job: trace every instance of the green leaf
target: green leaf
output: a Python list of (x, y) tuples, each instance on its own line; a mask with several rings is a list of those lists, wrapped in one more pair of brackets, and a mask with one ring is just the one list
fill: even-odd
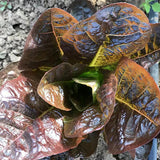
[(88, 71), (83, 73), (79, 76), (77, 77), (80, 78), (85, 78), (96, 79), (99, 83), (100, 85), (102, 83), (103, 79), (103, 74), (101, 73), (97, 70), (90, 70)]
[(160, 12), (160, 3), (157, 2), (153, 4), (152, 7), (153, 11), (156, 12)]
[(147, 13), (149, 13), (151, 7), (147, 2), (146, 4), (145, 2), (144, 7)]
[(7, 5), (7, 1), (2, 2), (4, 1), (2, 1), (1, 0), (0, 5), (5, 6)]
[(114, 64), (105, 66), (104, 68), (103, 66), (103, 69), (111, 71), (114, 71), (116, 68), (118, 63), (116, 63)]
[(141, 3), (143, 4), (140, 4), (140, 8), (144, 8), (145, 3)]
[(8, 9), (12, 9), (12, 5), (9, 3), (7, 6)]
[(4, 11), (5, 10), (5, 6), (1, 7), (0, 6), (0, 11)]

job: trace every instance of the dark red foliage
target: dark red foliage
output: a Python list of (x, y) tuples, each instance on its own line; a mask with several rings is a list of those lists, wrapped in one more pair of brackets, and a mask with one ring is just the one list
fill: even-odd
[(28, 70), (28, 69), (32, 69), (44, 66), (46, 67), (51, 66), (55, 66), (61, 62), (61, 57), (63, 54), (59, 49), (59, 37), (63, 35), (73, 24), (78, 22), (77, 20), (68, 13), (58, 8), (51, 8), (53, 9), (49, 9), (42, 14), (37, 21), (30, 32), (27, 38), (24, 49), (24, 53), (19, 64), (19, 69)]
[(138, 63), (142, 65), (143, 67), (147, 69), (157, 62), (160, 61), (160, 40), (159, 42), (160, 36), (160, 23), (156, 23), (158, 24), (151, 24), (152, 32), (152, 36), (151, 34), (150, 41), (149, 40), (148, 44), (146, 44), (145, 48), (137, 53), (134, 54), (130, 57), (133, 59)]
[(160, 91), (153, 79), (146, 70), (134, 62), (126, 58), (123, 58), (118, 65), (116, 72), (116, 76), (118, 80), (118, 85), (117, 89), (116, 96), (117, 103), (115, 108), (110, 120), (107, 124), (105, 128), (105, 138), (107, 142), (109, 149), (111, 153), (116, 154), (132, 149), (147, 143), (159, 133), (160, 129)]
[[(65, 155), (74, 157), (81, 156), (85, 157), (89, 156), (95, 151), (98, 141), (98, 137), (102, 129), (109, 149), (111, 153), (116, 154), (134, 149), (151, 141), (160, 131), (160, 91), (153, 79), (145, 69), (130, 59), (130, 57), (145, 67), (160, 60), (159, 52), (160, 42), (160, 24), (150, 25), (147, 18), (143, 12), (133, 5), (125, 3), (116, 3), (107, 6), (101, 9), (93, 15), (85, 20), (79, 22), (68, 13), (60, 9), (56, 8), (49, 9), (43, 13), (33, 27), (27, 38), (22, 58), (18, 64), (12, 64), (0, 72), (0, 141), (0, 159), (21, 160), (31, 160), (40, 159), (45, 157), (52, 156), (50, 159), (59, 158), (59, 156), (64, 159)], [(146, 157), (150, 150), (146, 150), (146, 154), (137, 154), (136, 156)]]

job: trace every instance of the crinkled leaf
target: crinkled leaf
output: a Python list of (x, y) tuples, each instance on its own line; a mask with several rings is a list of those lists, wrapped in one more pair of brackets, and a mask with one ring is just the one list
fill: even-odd
[[(52, 155), (58, 154), (66, 151), (70, 149), (74, 148), (80, 143), (83, 138), (81, 137), (72, 139), (66, 138), (64, 137), (63, 132), (63, 116), (59, 111), (55, 110), (49, 110), (49, 111), (39, 118), (35, 119), (32, 124), (26, 128), (20, 131), (19, 135), (16, 135), (16, 138), (10, 138), (12, 134), (16, 134), (11, 132), (13, 129), (9, 127), (7, 131), (4, 127), (3, 129), (3, 133), (4, 139), (9, 141), (9, 143), (2, 147), (0, 154), (0, 159), (4, 159), (5, 158), (9, 159), (26, 160), (33, 160), (38, 159)], [(4, 145), (4, 141), (2, 144)]]
[(58, 43), (59, 39), (73, 24), (78, 22), (75, 18), (65, 11), (58, 8), (51, 8), (53, 9), (49, 9), (42, 14), (34, 25), (27, 38), (24, 50), (24, 53), (21, 59), (19, 64), (19, 68), (24, 70), (37, 68), (43, 66), (47, 67), (54, 66), (60, 63), (61, 61), (61, 54), (62, 56), (61, 50)]
[(78, 157), (87, 157), (94, 153), (97, 147), (99, 135), (100, 133), (100, 131), (95, 131), (97, 132), (94, 132), (90, 134), (88, 134), (86, 139), (82, 140), (82, 142), (75, 148), (69, 151), (70, 156), (75, 158)]
[(2, 83), (2, 85), (0, 89), (0, 101), (1, 103), (5, 103), (8, 107), (13, 109), (15, 104), (16, 105), (17, 105), (19, 109), (18, 110), (26, 112), (28, 116), (32, 116), (33, 115), (34, 117), (38, 115), (43, 111), (48, 110), (46, 109), (50, 106), (46, 103), (38, 96), (37, 91), (37, 87), (39, 82), (41, 78), (43, 73), (39, 71), (30, 71), (20, 72), (17, 68), (17, 63), (14, 63), (10, 65), (7, 68), (0, 71), (0, 75), (3, 75), (0, 83)]
[[(73, 139), (69, 139), (64, 137), (63, 132), (63, 116), (58, 110), (51, 111), (52, 108), (45, 112), (40, 117), (35, 120), (34, 119), (40, 115), (42, 111), (47, 110), (49, 106), (36, 95), (36, 89), (39, 81), (42, 76), (38, 71), (28, 71), (26, 72), (22, 72), (22, 74), (19, 73), (14, 76), (11, 76), (11, 80), (7, 76), (7, 81), (1, 86), (0, 91), (0, 110), (1, 114), (0, 119), (1, 124), (0, 125), (1, 130), (0, 137), (1, 141), (0, 154), (0, 159), (8, 159), (27, 160), (37, 159), (67, 151), (68, 150), (75, 147), (80, 143), (83, 138), (82, 137)], [(8, 66), (7, 71), (3, 70), (2, 73), (8, 74), (12, 68)]]
[(90, 106), (94, 103), (96, 102), (96, 94), (97, 90), (100, 86), (102, 82), (103, 78), (103, 75), (97, 70), (89, 69), (88, 71), (84, 72), (77, 77), (72, 79), (76, 83), (73, 83), (71, 88), (70, 89), (70, 94), (69, 98), (74, 107), (80, 112), (84, 110)]
[(126, 58), (123, 58), (120, 62), (116, 70), (116, 76), (118, 80), (118, 86), (116, 94), (116, 100), (127, 105), (132, 109), (134, 110), (148, 119), (157, 126), (160, 125), (160, 91), (157, 85), (154, 80), (150, 75), (145, 69), (134, 62), (133, 61)]
[(75, 0), (77, 1), (73, 1), (73, 2), (69, 7), (69, 11), (78, 21), (83, 20), (93, 15), (96, 11), (95, 6), (90, 2), (92, 1), (86, 0)]
[(107, 124), (105, 128), (105, 139), (107, 143), (109, 148), (108, 148), (111, 153), (113, 154), (117, 154), (122, 153), (128, 150), (131, 150), (147, 143), (154, 137), (159, 133), (160, 127), (155, 125), (150, 121), (146, 118), (130, 108), (127, 105), (119, 103), (120, 104), (117, 104), (109, 122)]
[(71, 116), (66, 116), (64, 122), (64, 132), (65, 136), (70, 138), (82, 136), (86, 135), (95, 131), (99, 130), (104, 127), (105, 124), (104, 123), (102, 120), (102, 113), (99, 108), (98, 106), (94, 105), (85, 110), (81, 113), (72, 113)]
[(102, 119), (107, 123), (111, 116), (114, 110), (115, 102), (115, 96), (117, 88), (117, 79), (113, 73), (111, 74), (107, 74), (106, 71), (104, 77), (105, 75), (104, 81), (97, 93), (97, 99), (100, 105), (100, 108), (102, 112)]
[(69, 101), (69, 94), (70, 82), (72, 79), (73, 78), (85, 71), (85, 66), (80, 64), (74, 65), (72, 66), (71, 64), (67, 63), (63, 63), (53, 68), (46, 73), (43, 77), (40, 82), (37, 90), (39, 95), (43, 99), (48, 103), (53, 106), (62, 110), (68, 111), (71, 110), (71, 105)]
[(81, 21), (73, 26), (63, 35), (61, 43), (61, 47), (64, 52), (62, 59), (71, 63), (78, 63), (78, 62), (90, 64), (90, 66), (103, 66), (111, 64), (118, 62), (123, 55), (129, 56), (134, 53), (143, 48), (144, 46), (149, 40), (151, 32), (151, 28), (148, 19), (145, 14), (141, 10), (134, 6), (130, 4), (124, 3), (115, 3), (107, 6), (103, 8), (89, 18), (85, 20)]
[(1, 8), (0, 6), (0, 11), (4, 12), (3, 11), (5, 10), (6, 6), (2, 6)]
[(112, 115), (110, 121), (106, 124), (105, 130), (106, 140), (108, 144), (110, 152), (116, 154), (124, 152), (128, 150), (131, 150), (149, 142), (152, 138), (156, 136), (160, 130), (160, 93), (159, 89), (153, 79), (145, 69), (134, 62), (124, 57), (120, 62), (116, 70), (116, 76), (118, 80), (118, 85), (116, 95), (117, 104), (113, 114)]
[[(67, 116), (65, 117), (64, 126), (64, 133), (66, 137), (77, 137), (85, 135), (101, 129), (104, 127), (109, 120), (113, 112), (115, 104), (115, 100), (116, 84), (116, 80), (115, 76), (111, 74), (108, 79), (108, 77), (104, 80), (104, 84), (100, 87), (97, 93), (97, 100), (99, 104), (93, 105), (85, 110), (81, 113), (77, 113), (77, 115), (73, 110), (73, 113), (71, 113), (71, 116)], [(100, 105), (100, 109), (99, 107)]]
[(6, 81), (11, 80), (17, 77), (20, 73), (20, 71), (17, 66), (17, 64), (19, 63), (15, 62), (8, 65), (8, 66), (0, 71), (0, 78), (1, 76), (0, 81), (0, 86), (2, 86)]
[(151, 24), (152, 30), (152, 34), (149, 42), (145, 46), (145, 48), (138, 52), (132, 55), (131, 58), (144, 67), (147, 68), (151, 66), (157, 62), (160, 61), (160, 23), (156, 23), (158, 24)]
[(7, 5), (7, 1), (2, 1), (1, 0), (0, 5), (6, 6)]

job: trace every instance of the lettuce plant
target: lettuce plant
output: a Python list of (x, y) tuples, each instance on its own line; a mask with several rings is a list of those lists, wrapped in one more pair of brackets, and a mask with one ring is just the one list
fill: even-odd
[(79, 22), (67, 12), (57, 8), (48, 9), (39, 18), (28, 35), (22, 57), (19, 63), (12, 64), (0, 72), (1, 79), (0, 82), (0, 108), (1, 112), (0, 119), (1, 136), (0, 155), (0, 159), (17, 159), (21, 160), (25, 159), (34, 160), (53, 155), (57, 155), (64, 152), (69, 156), (75, 157), (80, 156), (86, 157), (91, 155), (95, 151), (99, 135), (102, 131), (109, 150), (113, 154), (117, 154), (134, 149), (151, 141), (160, 131), (160, 91), (153, 79), (147, 71), (148, 67), (160, 60), (160, 24), (149, 24), (148, 19), (142, 11), (133, 5), (125, 3), (115, 3), (107, 6), (99, 10), (91, 17)]

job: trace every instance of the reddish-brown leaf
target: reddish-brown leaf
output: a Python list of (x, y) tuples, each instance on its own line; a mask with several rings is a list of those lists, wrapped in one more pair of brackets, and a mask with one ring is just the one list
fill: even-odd
[(144, 46), (149, 40), (151, 32), (151, 28), (148, 19), (145, 14), (141, 10), (134, 6), (130, 4), (126, 3), (115, 3), (107, 6), (103, 8), (89, 18), (81, 21), (70, 28), (70, 30), (63, 35), (61, 43), (61, 47), (64, 52), (64, 56), (62, 58), (66, 61), (73, 63), (81, 62), (89, 64), (91, 62), (90, 66), (103, 66), (108, 64), (112, 64), (118, 62), (123, 55), (128, 56), (136, 52), (144, 47)]
[(99, 87), (99, 91), (97, 93), (97, 99), (100, 104), (100, 108), (103, 114), (102, 115), (102, 120), (103, 118), (106, 122), (106, 119), (108, 119), (106, 123), (107, 123), (111, 116), (114, 110), (115, 102), (115, 95), (117, 88), (117, 79), (114, 74), (109, 74), (109, 77), (107, 73), (105, 73), (104, 77), (105, 75), (104, 81), (100, 88)]
[(17, 62), (13, 63), (10, 64), (6, 67), (0, 71), (0, 78), (1, 76), (0, 81), (0, 88), (6, 81), (11, 80), (15, 78), (19, 75), (20, 71), (18, 68), (17, 64), (19, 63)]
[(63, 63), (53, 68), (47, 72), (46, 73), (41, 80), (38, 87), (37, 91), (41, 98), (51, 105), (62, 110), (68, 111), (71, 110), (71, 105), (69, 101), (69, 91), (68, 84), (72, 79), (73, 78), (78, 75), (84, 71), (85, 71), (85, 66), (80, 64), (74, 65), (72, 65), (68, 63)]
[[(57, 110), (47, 110), (50, 106), (43, 101), (36, 93), (37, 86), (41, 76), (42, 78), (41, 72), (37, 71), (32, 71), (22, 72), (22, 74), (18, 72), (14, 73), (10, 78), (8, 75), (12, 69), (12, 67), (15, 68), (13, 65), (5, 70), (1, 71), (5, 74), (4, 82), (0, 89), (0, 110), (1, 114), (0, 119), (0, 137), (1, 141), (0, 146), (0, 159), (21, 160), (28, 160), (37, 159), (56, 154), (64, 152), (70, 149), (76, 147), (80, 143), (83, 138), (82, 137), (71, 139), (65, 138), (63, 134), (63, 115)], [(37, 118), (42, 112), (42, 111), (46, 111), (40, 116), (42, 117)], [(38, 118), (35, 120), (33, 119)]]
[(124, 104), (117, 104), (109, 122), (107, 124), (105, 128), (105, 139), (108, 145), (108, 147), (109, 151), (113, 154), (117, 154), (122, 153), (126, 151), (134, 149), (140, 146), (149, 142), (154, 137), (159, 133), (160, 127), (155, 125), (150, 121), (146, 118), (130, 108)]
[(110, 153), (116, 154), (127, 151), (127, 150), (131, 150), (149, 142), (153, 138), (159, 133), (160, 129), (160, 92), (158, 87), (153, 79), (145, 69), (127, 58), (123, 58), (118, 65), (116, 72), (116, 76), (118, 80), (118, 85), (116, 95), (117, 104), (109, 122), (107, 124), (105, 128), (105, 137), (109, 147)]
[[(82, 137), (71, 139), (65, 138), (63, 134), (63, 117), (60, 112), (59, 112), (55, 110), (50, 110), (49, 112), (45, 114), (40, 118), (38, 118), (31, 124), (26, 129), (20, 130), (20, 133), (16, 135), (17, 136), (11, 139), (10, 137), (15, 134), (17, 133), (14, 132), (12, 133), (13, 129), (17, 129), (15, 127), (11, 128), (6, 128), (2, 127), (3, 135), (2, 135), (6, 141), (6, 143), (4, 147), (4, 142), (0, 144), (3, 144), (3, 147), (1, 147), (0, 155), (0, 159), (5, 159), (3, 158), (14, 160), (33, 160), (38, 159), (52, 155), (58, 154), (66, 151), (70, 149), (74, 148), (80, 143), (83, 138)], [(21, 117), (23, 121), (23, 119), (25, 118)], [(7, 140), (9, 141), (7, 144)]]
[(94, 132), (90, 134), (88, 134), (86, 139), (82, 140), (82, 142), (75, 148), (69, 151), (69, 155), (72, 157), (76, 158), (77, 157), (87, 157), (94, 153), (97, 147), (99, 135), (100, 133), (100, 131), (95, 131), (97, 132)]
[(70, 5), (68, 10), (69, 12), (70, 13), (79, 21), (87, 18), (92, 16), (96, 11), (95, 5), (89, 0), (75, 0), (77, 1), (72, 1), (74, 2)]
[(24, 50), (24, 53), (21, 59), (19, 64), (19, 68), (25, 70), (32, 69), (44, 66), (54, 66), (60, 63), (61, 62), (60, 58), (63, 53), (61, 53), (61, 50), (58, 43), (59, 39), (73, 24), (78, 22), (77, 20), (64, 10), (57, 8), (51, 8), (53, 9), (49, 9), (42, 14), (37, 21), (30, 32), (27, 38)]
[[(9, 65), (7, 68), (6, 68), (1, 71), (0, 74), (1, 75), (2, 75), (1, 83), (2, 85), (0, 89), (0, 101), (4, 103), (11, 109), (13, 109), (15, 104), (16, 105), (17, 105), (19, 109), (17, 110), (24, 112), (28, 113), (28, 116), (32, 117), (32, 114), (34, 117), (38, 115), (43, 111), (48, 110), (46, 109), (50, 106), (46, 103), (38, 96), (37, 91), (37, 87), (40, 80), (43, 74), (43, 72), (39, 71), (28, 71), (20, 72), (17, 68), (17, 63)], [(19, 103), (19, 107), (18, 105)]]
[(160, 23), (156, 23), (158, 24), (151, 24), (152, 32), (152, 36), (151, 34), (150, 41), (145, 46), (145, 48), (140, 51), (136, 53), (131, 56), (131, 59), (135, 60), (136, 62), (140, 64), (147, 69), (147, 68), (151, 66), (157, 62), (160, 61)]
[(109, 120), (114, 110), (115, 102), (115, 97), (117, 82), (115, 75), (111, 74), (111, 75), (107, 77), (104, 81), (104, 84), (100, 87), (98, 92), (97, 93), (97, 100), (99, 104), (99, 105), (93, 105), (82, 112), (83, 113), (76, 114), (73, 112), (70, 117), (65, 117), (64, 126), (64, 133), (66, 137), (77, 137), (81, 136), (86, 135), (95, 131), (102, 129), (106, 124)]
[(118, 65), (118, 66), (115, 73), (118, 80), (118, 85), (116, 95), (116, 100), (127, 105), (129, 107), (145, 117), (157, 126), (159, 126), (160, 124), (160, 91), (157, 85), (154, 80), (146, 70), (142, 67), (131, 60), (127, 58), (123, 58)]

